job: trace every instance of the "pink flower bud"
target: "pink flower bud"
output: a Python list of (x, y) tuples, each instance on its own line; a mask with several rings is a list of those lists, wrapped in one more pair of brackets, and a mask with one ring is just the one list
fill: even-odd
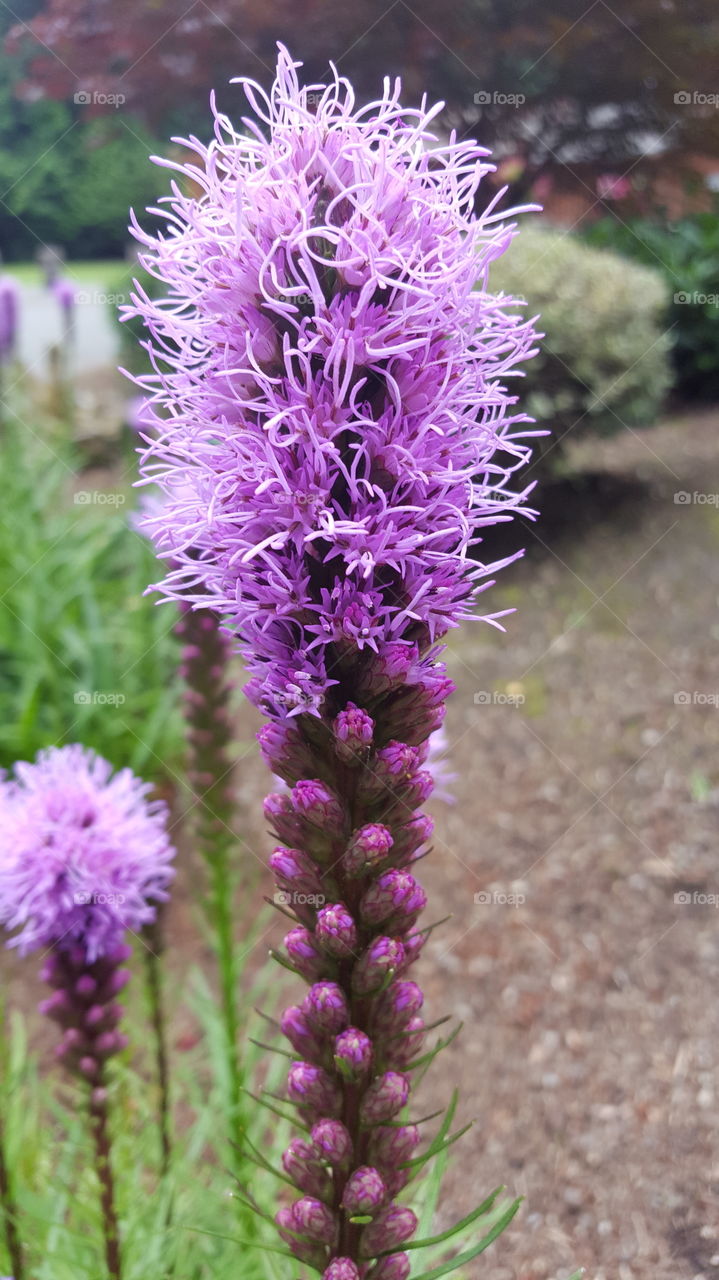
[(404, 1253), (388, 1255), (378, 1261), (367, 1274), (366, 1280), (408, 1280), (411, 1272), (411, 1266), (408, 1254)]
[(391, 1204), (380, 1212), (372, 1223), (365, 1227), (362, 1233), (360, 1245), (360, 1257), (371, 1258), (407, 1241), (415, 1232), (417, 1225), (416, 1215), (408, 1207), (396, 1204)]
[(393, 1071), (387, 1071), (373, 1082), (365, 1094), (360, 1105), (360, 1120), (363, 1125), (368, 1126), (382, 1123), (395, 1117), (407, 1103), (409, 1096), (409, 1080), (407, 1076)]
[(315, 1198), (306, 1196), (294, 1203), (291, 1212), (293, 1228), (300, 1235), (313, 1242), (333, 1246), (336, 1242), (339, 1230), (339, 1225), (337, 1217), (326, 1204)]
[(424, 1001), (422, 990), (415, 982), (409, 980), (395, 981), (377, 1000), (372, 1024), (373, 1034), (384, 1037), (392, 1036), (404, 1029), (411, 1018), (422, 1009)]
[(421, 1051), (424, 1041), (424, 1021), (418, 1014), (410, 1018), (406, 1028), (399, 1036), (391, 1038), (384, 1048), (384, 1056), (388, 1065), (401, 1070), (408, 1068)]
[(325, 981), (312, 985), (303, 1002), (302, 1011), (313, 1026), (328, 1033), (337, 1034), (347, 1026), (349, 1021), (349, 1007), (345, 993), (337, 983)]
[(408, 871), (393, 869), (384, 873), (369, 887), (360, 904), (360, 913), (364, 922), (373, 927), (394, 920), (400, 929), (409, 929), (426, 904), (426, 896), (420, 885)]
[(360, 958), (352, 973), (352, 988), (359, 995), (368, 995), (379, 990), (398, 969), (403, 965), (405, 956), (403, 945), (397, 938), (381, 936), (374, 940)]
[(414, 1124), (399, 1127), (389, 1126), (379, 1126), (373, 1129), (370, 1136), (369, 1155), (372, 1162), (380, 1166), (398, 1167), (413, 1157), (421, 1139), (419, 1128)]
[(327, 1161), (333, 1169), (341, 1169), (347, 1167), (351, 1160), (353, 1152), (353, 1146), (351, 1137), (345, 1126), (338, 1119), (322, 1118), (313, 1127), (311, 1133), (312, 1142), (318, 1149), (323, 1160)]
[(322, 1274), (322, 1280), (361, 1280), (361, 1274), (356, 1264), (348, 1258), (335, 1258), (329, 1265)]
[(293, 1006), (284, 1011), (281, 1017), (280, 1024), (282, 1032), (289, 1041), (295, 1051), (305, 1059), (314, 1064), (321, 1065), (327, 1056), (325, 1046), (321, 1038), (301, 1008)]
[(372, 1042), (364, 1032), (353, 1027), (349, 1027), (335, 1038), (333, 1055), (336, 1068), (345, 1079), (352, 1082), (357, 1082), (367, 1075), (372, 1063), (373, 1053)]
[(355, 831), (342, 860), (343, 869), (348, 876), (357, 877), (371, 872), (382, 864), (389, 854), (393, 846), (393, 836), (386, 826), (376, 823), (366, 825)]
[(386, 1199), (386, 1186), (378, 1170), (370, 1166), (361, 1166), (351, 1174), (345, 1186), (341, 1205), (349, 1216), (374, 1215), (379, 1211)]
[(357, 945), (357, 928), (351, 915), (343, 903), (336, 903), (321, 908), (317, 914), (315, 932), (317, 940), (325, 952), (336, 958), (346, 958), (355, 954)]
[(292, 803), (297, 814), (313, 825), (332, 835), (338, 835), (343, 830), (345, 817), (343, 808), (337, 799), (325, 784), (319, 780), (300, 779), (292, 790)]
[(298, 926), (285, 936), (284, 943), (289, 960), (297, 970), (307, 981), (312, 982), (325, 976), (327, 971), (328, 961), (319, 948), (312, 933), (306, 927)]
[(288, 1097), (304, 1109), (319, 1116), (338, 1118), (342, 1107), (342, 1094), (337, 1082), (321, 1067), (305, 1062), (296, 1062), (291, 1065), (288, 1075)]
[(323, 1200), (331, 1200), (333, 1189), (332, 1176), (318, 1158), (318, 1150), (314, 1144), (301, 1138), (294, 1138), (282, 1156), (282, 1164), (285, 1171), (300, 1191), (307, 1195)]
[(362, 763), (372, 742), (374, 722), (367, 712), (350, 702), (336, 718), (334, 723), (335, 745), (338, 757), (345, 763), (356, 767)]

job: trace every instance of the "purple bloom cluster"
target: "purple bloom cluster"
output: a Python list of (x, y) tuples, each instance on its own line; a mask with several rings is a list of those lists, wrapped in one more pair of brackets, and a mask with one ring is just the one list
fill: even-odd
[(468, 555), (484, 527), (511, 518), (526, 496), (512, 491), (513, 476), (528, 457), (526, 420), (504, 385), (535, 342), (531, 324), (517, 321), (515, 302), (487, 293), (488, 264), (509, 245), (515, 229), (493, 211), (473, 212), (487, 153), (473, 142), (439, 141), (428, 127), (440, 108), (408, 110), (387, 82), (382, 100), (357, 110), (347, 81), (301, 88), (290, 56), (283, 49), (270, 97), (248, 81), (244, 89), (262, 125), (247, 120), (242, 134), (216, 114), (215, 140), (206, 148), (192, 139), (198, 162), (175, 166), (200, 196), (175, 183), (156, 236), (136, 228), (145, 267), (167, 286), (165, 297), (152, 301), (138, 285), (129, 313), (144, 317), (155, 372), (139, 381), (158, 410), (158, 433), (143, 453), (143, 478), (164, 490), (165, 503), (148, 522), (159, 553), (169, 561), (162, 592), (224, 616), (252, 674), (245, 691), (269, 719), (258, 735), (263, 757), (288, 788), (268, 797), (264, 812), (279, 842), (271, 858), (279, 906), (294, 919), (285, 941), (287, 962), (310, 986), (303, 1000), (284, 1013), (281, 1027), (295, 1054), (286, 1090), (308, 1132), (285, 1152), (284, 1167), (299, 1196), (276, 1215), (281, 1234), (296, 1257), (322, 1270), (325, 1280), (407, 1280), (415, 1214), (396, 1199), (410, 1180), (419, 1131), (402, 1116), (425, 1040), (421, 990), (408, 974), (427, 937), (417, 922), (427, 899), (414, 873), (433, 831), (421, 809), (434, 787), (428, 753), (452, 686), (441, 659), (440, 638), (469, 613), (494, 566)]
[(166, 809), (163, 803), (147, 799), (151, 788), (125, 769), (113, 775), (110, 764), (80, 745), (43, 750), (34, 763), (17, 763), (13, 777), (0, 782), (0, 922), (9, 930), (19, 930), (9, 943), (25, 953), (61, 943), (65, 948), (80, 947), (90, 964), (120, 942), (125, 929), (137, 930), (154, 918), (157, 903), (166, 900), (174, 852), (166, 830)]

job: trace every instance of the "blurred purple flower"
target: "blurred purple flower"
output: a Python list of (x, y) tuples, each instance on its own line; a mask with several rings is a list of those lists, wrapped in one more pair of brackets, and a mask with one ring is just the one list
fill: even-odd
[(148, 798), (151, 788), (125, 769), (113, 774), (109, 763), (80, 745), (42, 750), (34, 763), (17, 763), (13, 778), (0, 782), (0, 922), (9, 930), (19, 930), (9, 942), (24, 954), (64, 940), (64, 946), (80, 945), (90, 963), (119, 942), (125, 929), (137, 930), (154, 918), (157, 903), (166, 900), (174, 851), (166, 831), (166, 805)]

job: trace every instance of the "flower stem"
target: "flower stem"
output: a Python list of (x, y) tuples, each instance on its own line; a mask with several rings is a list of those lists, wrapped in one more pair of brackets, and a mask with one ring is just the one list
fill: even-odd
[(115, 1204), (114, 1182), (111, 1161), (111, 1143), (108, 1119), (107, 1098), (102, 1073), (93, 1085), (90, 1096), (90, 1116), (95, 1148), (96, 1169), (100, 1185), (105, 1244), (105, 1254), (109, 1280), (120, 1280), (122, 1275), (119, 1230)]
[(13, 1280), (25, 1280), (24, 1256), (17, 1229), (18, 1211), (11, 1184), (5, 1149), (5, 1139), (3, 1119), (0, 1115), (0, 1203), (2, 1207), (7, 1247), (13, 1273)]
[(159, 1094), (158, 1116), (162, 1156), (161, 1171), (164, 1177), (168, 1172), (171, 1154), (170, 1117), (170, 1085), (165, 1014), (162, 988), (161, 957), (163, 942), (160, 920), (156, 919), (145, 931), (146, 937), (145, 964), (150, 1017), (154, 1035), (155, 1060)]

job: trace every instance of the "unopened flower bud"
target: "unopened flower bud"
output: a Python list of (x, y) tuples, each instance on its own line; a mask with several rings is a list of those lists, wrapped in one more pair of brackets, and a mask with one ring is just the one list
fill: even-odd
[(284, 943), (288, 958), (297, 971), (308, 981), (312, 982), (325, 976), (327, 971), (328, 963), (326, 956), (320, 950), (312, 933), (306, 927), (298, 926), (287, 934), (284, 939)]
[(292, 802), (295, 812), (306, 821), (332, 835), (340, 834), (344, 825), (344, 811), (338, 800), (325, 784), (319, 780), (300, 779), (292, 790)]
[(333, 1169), (341, 1169), (347, 1167), (351, 1161), (353, 1150), (353, 1145), (351, 1137), (346, 1127), (338, 1119), (322, 1118), (313, 1127), (311, 1133), (312, 1142), (320, 1151), (322, 1159), (328, 1162)]
[(366, 1280), (408, 1280), (411, 1273), (411, 1266), (409, 1257), (407, 1253), (399, 1253), (390, 1255), (380, 1259), (367, 1274)]
[(325, 981), (312, 985), (303, 1001), (302, 1010), (311, 1024), (321, 1031), (336, 1034), (348, 1026), (349, 1018), (349, 1007), (345, 993), (337, 983)]
[(360, 1257), (371, 1258), (407, 1241), (415, 1232), (417, 1225), (417, 1218), (413, 1211), (406, 1206), (391, 1204), (380, 1212), (371, 1224), (363, 1228), (360, 1245)]
[(379, 998), (375, 1008), (373, 1020), (373, 1034), (383, 1037), (392, 1036), (405, 1029), (410, 1019), (422, 1009), (424, 1001), (422, 990), (415, 982), (408, 980), (395, 981)]
[(318, 1116), (338, 1117), (342, 1107), (342, 1093), (337, 1083), (322, 1067), (306, 1062), (294, 1062), (289, 1069), (287, 1086), (289, 1098), (302, 1108)]
[(334, 723), (335, 747), (338, 757), (345, 763), (355, 767), (362, 763), (372, 742), (374, 722), (367, 712), (350, 702), (337, 716)]
[(356, 1264), (351, 1260), (347, 1258), (335, 1258), (329, 1265), (322, 1274), (322, 1280), (361, 1280), (361, 1274)]
[(357, 943), (357, 930), (354, 920), (343, 903), (335, 903), (321, 908), (316, 916), (315, 935), (322, 949), (331, 956), (342, 959), (355, 954)]
[(324, 1201), (332, 1198), (333, 1186), (331, 1174), (320, 1161), (318, 1150), (314, 1144), (302, 1138), (294, 1138), (283, 1154), (282, 1164), (285, 1171), (300, 1191), (307, 1195)]
[(386, 1199), (386, 1186), (378, 1170), (370, 1166), (361, 1166), (351, 1174), (345, 1186), (342, 1202), (342, 1206), (350, 1217), (369, 1215), (373, 1216), (378, 1213)]
[(403, 945), (396, 937), (380, 936), (373, 941), (360, 958), (352, 971), (352, 986), (356, 994), (365, 996), (380, 990), (397, 970), (403, 965), (405, 956)]
[(370, 1137), (369, 1150), (370, 1159), (379, 1166), (398, 1167), (412, 1158), (421, 1140), (420, 1132), (417, 1125), (410, 1124), (403, 1126), (379, 1126), (373, 1129)]
[(317, 1243), (329, 1245), (334, 1245), (338, 1236), (339, 1226), (337, 1217), (328, 1206), (318, 1199), (306, 1196), (294, 1203), (291, 1210), (293, 1228), (303, 1237)]
[(327, 1055), (323, 1041), (301, 1008), (293, 1006), (285, 1010), (281, 1016), (280, 1025), (282, 1032), (289, 1041), (295, 1051), (311, 1063), (321, 1065)]
[(351, 877), (357, 877), (371, 872), (381, 865), (389, 854), (393, 846), (393, 838), (389, 829), (380, 823), (369, 823), (355, 831), (342, 859), (342, 865), (346, 874)]
[(393, 1071), (387, 1071), (372, 1083), (363, 1098), (360, 1107), (360, 1119), (362, 1124), (368, 1126), (382, 1123), (395, 1117), (407, 1103), (409, 1095), (409, 1080), (407, 1076)]
[(340, 1074), (347, 1080), (351, 1082), (357, 1082), (366, 1076), (371, 1066), (373, 1055), (372, 1042), (364, 1032), (354, 1027), (349, 1027), (335, 1038), (333, 1054), (335, 1065)]
[(364, 922), (371, 926), (383, 925), (387, 928), (387, 922), (392, 921), (400, 931), (408, 930), (415, 922), (419, 914), (426, 904), (426, 896), (420, 885), (407, 870), (393, 869), (384, 873), (369, 887), (360, 904), (360, 913)]

